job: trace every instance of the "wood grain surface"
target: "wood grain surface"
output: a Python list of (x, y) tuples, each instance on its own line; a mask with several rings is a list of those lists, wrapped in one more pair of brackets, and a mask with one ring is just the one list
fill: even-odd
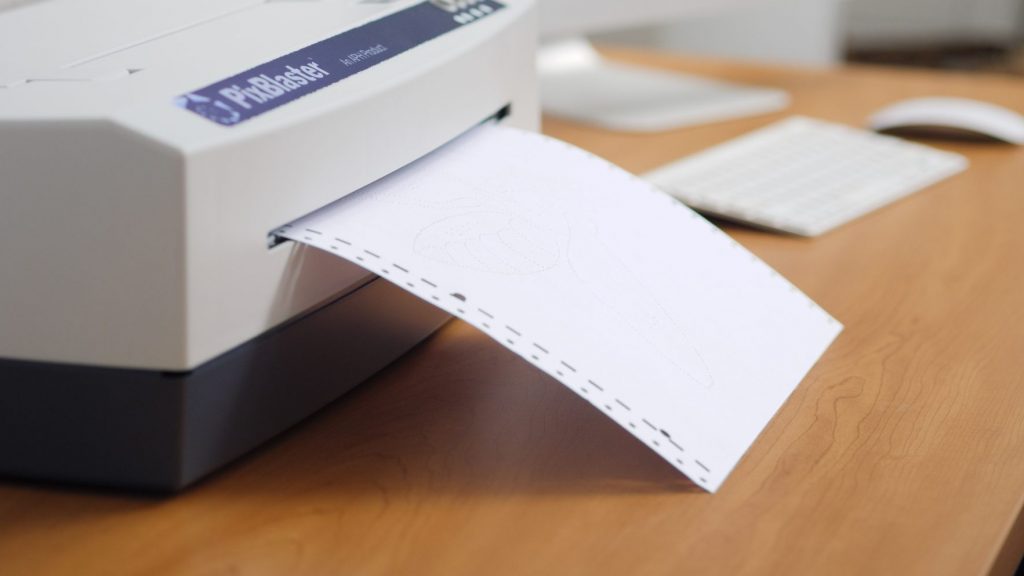
[[(937, 145), (968, 155), (973, 166), (965, 173), (812, 241), (725, 225), (727, 231), (797, 284), (848, 327), (774, 419), (716, 496), (704, 493), (573, 394), (466, 325), (455, 321), (400, 361), (293, 431), (184, 493), (172, 498), (0, 481), (0, 575), (39, 574), (109, 575), (232, 574), (903, 574), (1011, 574), (1024, 550), (1021, 510), (1024, 497), (1024, 148), (973, 142), (942, 142)], [(640, 172), (795, 112), (859, 125), (870, 112), (893, 100), (916, 95), (964, 95), (1024, 108), (1024, 82), (1008, 78), (862, 68), (808, 71), (619, 52), (616, 57), (787, 89), (795, 99), (787, 113), (652, 135), (620, 135), (549, 120), (545, 130)]]

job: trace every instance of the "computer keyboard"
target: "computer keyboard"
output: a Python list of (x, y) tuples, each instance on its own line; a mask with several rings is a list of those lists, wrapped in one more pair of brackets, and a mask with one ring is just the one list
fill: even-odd
[(965, 157), (892, 137), (797, 115), (660, 168), (646, 175), (650, 181), (698, 211), (764, 228), (805, 236), (816, 236), (867, 213), (964, 170), (968, 163)]

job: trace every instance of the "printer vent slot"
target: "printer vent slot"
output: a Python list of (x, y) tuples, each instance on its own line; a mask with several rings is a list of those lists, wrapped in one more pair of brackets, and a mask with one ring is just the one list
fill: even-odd
[(40, 74), (7, 82), (0, 86), (9, 88), (42, 83), (83, 83), (112, 80), (124, 78), (143, 71), (143, 68), (121, 68), (117, 69), (84, 73), (77, 73), (71, 70), (63, 71), (57, 71), (51, 74)]

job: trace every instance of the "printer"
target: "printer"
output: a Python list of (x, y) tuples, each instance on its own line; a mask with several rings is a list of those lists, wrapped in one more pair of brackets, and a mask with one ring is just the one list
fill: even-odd
[(448, 319), (442, 312), (359, 268), (315, 250), (276, 240), (271, 232), (416, 160), (480, 123), (497, 120), (531, 130), (540, 125), (535, 78), (536, 9), (532, 0), (27, 0), (0, 7), (0, 476), (168, 491), (180, 489), (296, 424), (407, 351)]

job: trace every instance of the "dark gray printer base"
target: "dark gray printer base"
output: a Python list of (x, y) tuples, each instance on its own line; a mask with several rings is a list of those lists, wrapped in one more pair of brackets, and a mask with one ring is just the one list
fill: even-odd
[(376, 280), (304, 317), (246, 343), (186, 373), (126, 370), (0, 360), (0, 476), (167, 491), (178, 490), (234, 459), (310, 415), (398, 357), (442, 325), (449, 316), (384, 281)]

